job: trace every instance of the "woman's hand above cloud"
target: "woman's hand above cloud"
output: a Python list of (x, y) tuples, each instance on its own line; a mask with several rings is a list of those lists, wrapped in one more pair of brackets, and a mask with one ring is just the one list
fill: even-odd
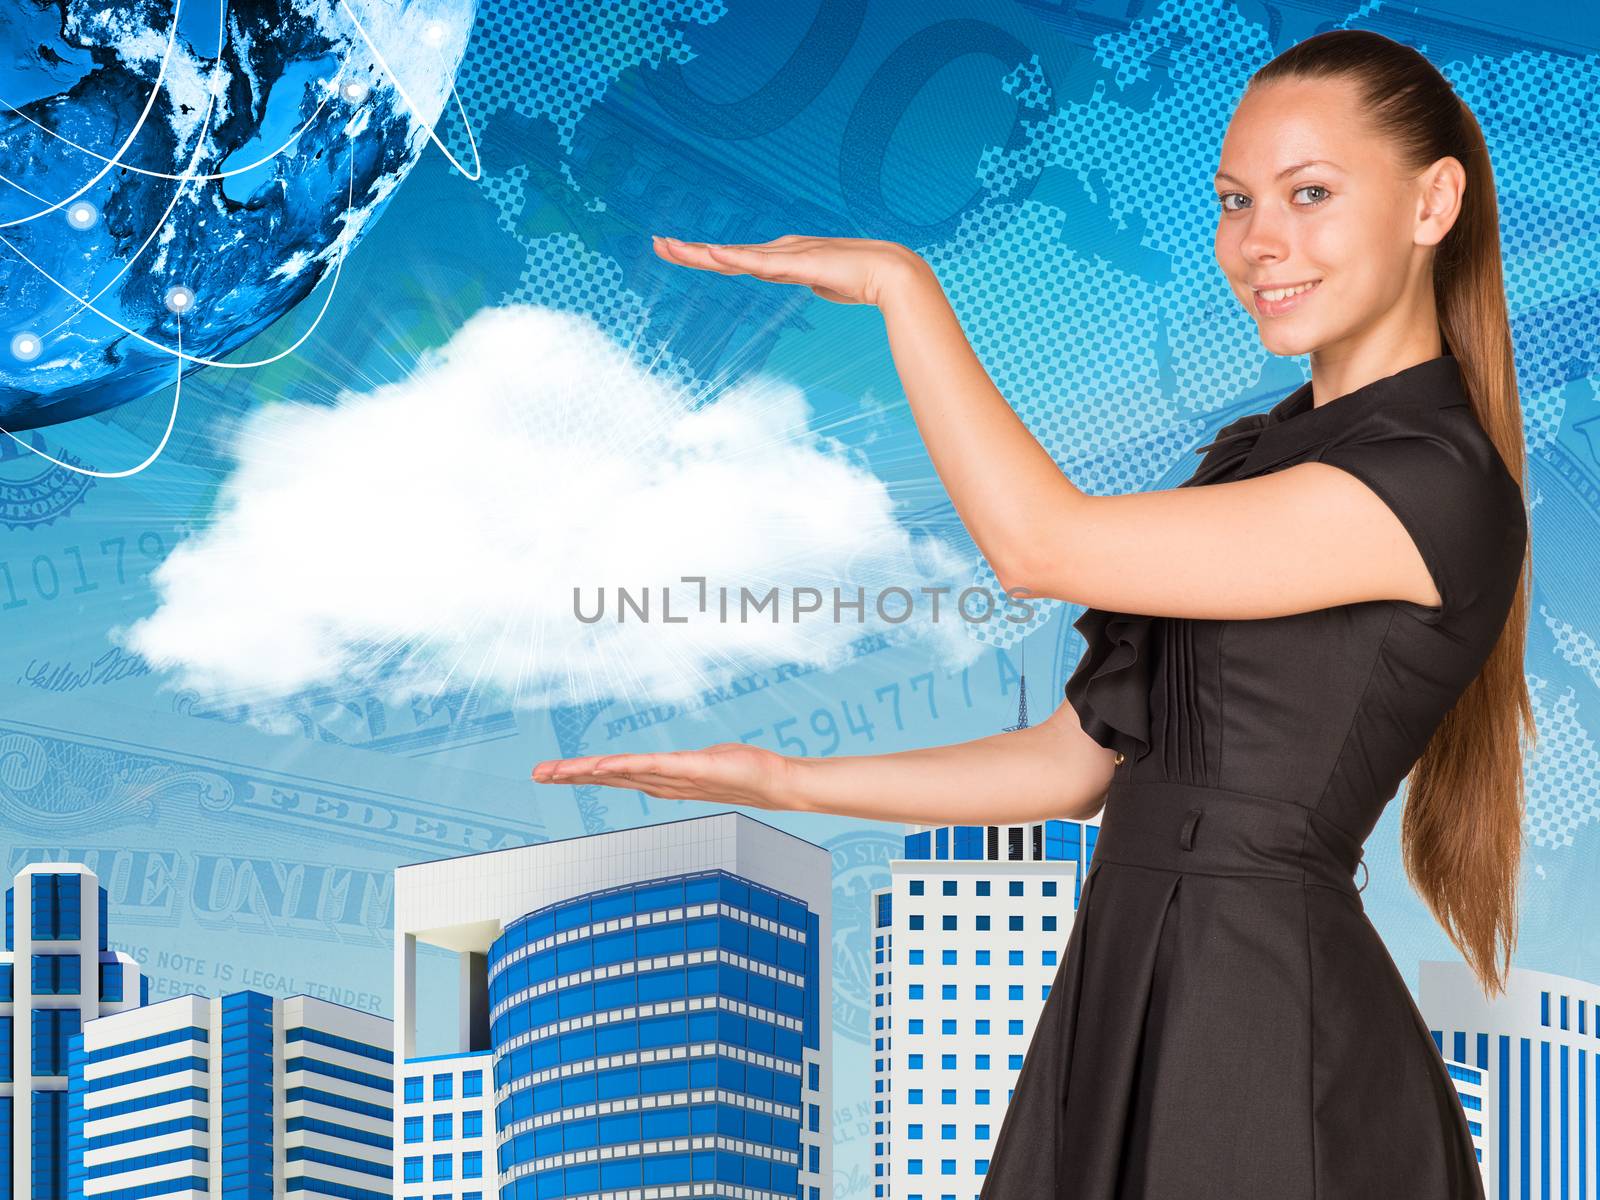
[(897, 243), (881, 240), (787, 235), (761, 244), (715, 244), (654, 237), (654, 248), (659, 256), (678, 265), (730, 275), (749, 275), (766, 281), (803, 285), (819, 296), (836, 303), (879, 305), (897, 289), (915, 281), (920, 273), (930, 274), (928, 266), (914, 251)]

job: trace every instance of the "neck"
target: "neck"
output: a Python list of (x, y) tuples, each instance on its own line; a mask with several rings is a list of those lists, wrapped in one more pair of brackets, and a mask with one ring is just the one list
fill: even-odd
[(1434, 306), (1434, 291), (1429, 284), (1410, 304), (1398, 304), (1369, 328), (1310, 352), (1310, 387), (1313, 405), (1323, 405), (1372, 382), (1442, 355), (1445, 349), (1438, 333), (1438, 311)]

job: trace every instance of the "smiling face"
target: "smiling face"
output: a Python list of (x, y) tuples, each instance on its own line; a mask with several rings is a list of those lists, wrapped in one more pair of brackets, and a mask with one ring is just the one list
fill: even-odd
[(1289, 356), (1327, 350), (1367, 335), (1387, 324), (1432, 320), (1431, 265), (1434, 235), (1423, 210), (1424, 178), (1403, 171), (1392, 143), (1376, 135), (1362, 119), (1354, 81), (1284, 79), (1250, 89), (1237, 108), (1223, 140), (1215, 186), (1219, 201), (1214, 253), (1234, 293), (1257, 323), (1264, 346), (1274, 354)]

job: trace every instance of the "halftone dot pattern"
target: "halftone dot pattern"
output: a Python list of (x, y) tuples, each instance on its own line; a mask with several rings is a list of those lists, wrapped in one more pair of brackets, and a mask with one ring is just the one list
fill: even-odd
[(1044, 75), (1038, 54), (1033, 54), (1028, 63), (1019, 65), (1016, 70), (1002, 78), (1001, 85), (1006, 94), (1010, 95), (1029, 108), (1036, 109), (1046, 108), (1052, 102), (1053, 94)]
[[(1534, 701), (1540, 744), (1526, 771), (1528, 837), (1535, 843), (1555, 847), (1572, 845), (1576, 828), (1600, 816), (1600, 765), (1593, 742), (1578, 717), (1578, 693), (1569, 686), (1554, 696), (1555, 685), (1531, 674), (1528, 683)], [(1560, 658), (1588, 676), (1593, 683), (1600, 687), (1600, 646), (1590, 634), (1552, 615), (1547, 607), (1540, 605), (1537, 614), (1551, 638), (1551, 644)]]
[(1579, 702), (1574, 688), (1560, 688), (1532, 674), (1528, 681), (1541, 743), (1525, 768), (1526, 809), (1525, 828), (1529, 842), (1554, 849), (1573, 846), (1577, 829), (1600, 818), (1600, 755), (1578, 716)]
[(1551, 638), (1552, 647), (1561, 659), (1586, 674), (1594, 685), (1600, 688), (1600, 649), (1592, 635), (1552, 616), (1547, 606), (1540, 605), (1537, 613), (1543, 621)]
[(531, 7), (519, 0), (480, 0), (478, 19), (456, 85), (476, 129), (487, 127), (489, 116), (509, 106), (529, 117), (547, 117), (555, 126), (562, 148), (570, 152), (574, 127), (623, 71), (646, 62), (689, 61), (692, 55), (679, 30), (667, 26), (688, 23), (711, 24), (726, 15), (727, 6), (719, 0), (669, 0), (659, 3), (624, 0), (556, 0)]
[(1565, 415), (1564, 386), (1579, 363), (1583, 374), (1592, 376), (1596, 367), (1594, 348), (1600, 341), (1600, 306), (1593, 302), (1594, 281), (1600, 274), (1600, 211), (1594, 201), (1591, 163), (1571, 150), (1594, 125), (1594, 96), (1600, 87), (1600, 57), (1575, 58), (1523, 51), (1500, 57), (1476, 57), (1469, 63), (1441, 64), (1441, 69), (1477, 117), (1490, 149), (1499, 204), (1506, 289), (1511, 301), (1521, 399), (1529, 448), (1546, 445), (1555, 439)]
[[(688, 61), (694, 56), (676, 25), (713, 23), (728, 12), (722, 0), (670, 0), (660, 3), (612, 0), (562, 0), (531, 9), (517, 0), (480, 0), (478, 20), (456, 84), (475, 129), (486, 129), (493, 115), (507, 108), (553, 123), (563, 153), (570, 152), (575, 127), (624, 70), (646, 63)], [(504, 303), (527, 302), (587, 314), (656, 373), (675, 377), (686, 387), (697, 388), (691, 369), (670, 352), (646, 340), (648, 313), (640, 296), (622, 286), (622, 269), (612, 257), (588, 249), (568, 233), (530, 238), (517, 232), (524, 205), (527, 168), (519, 165), (500, 175), (486, 172), (481, 186), (499, 210), (498, 225), (521, 240), (527, 252), (519, 286), (504, 298)], [(570, 181), (570, 167), (559, 164)]]

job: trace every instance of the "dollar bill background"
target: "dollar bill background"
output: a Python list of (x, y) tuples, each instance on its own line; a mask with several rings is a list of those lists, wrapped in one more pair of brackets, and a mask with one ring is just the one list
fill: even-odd
[[(1248, 73), (1278, 50), (1322, 28), (1358, 24), (1419, 45), (1475, 108), (1496, 157), (1509, 288), (1529, 446), (1536, 574), (1527, 663), (1542, 739), (1528, 763), (1529, 811), (1520, 965), (1596, 980), (1600, 953), (1589, 916), (1600, 902), (1600, 779), (1594, 742), (1600, 674), (1593, 562), (1600, 487), (1594, 348), (1600, 341), (1593, 106), (1600, 74), (1595, 14), (1554, 0), (1421, 6), (1177, 2), (807, 3), (481, 0), (457, 85), (484, 161), (475, 182), (429, 151), (351, 257), (317, 338), (260, 371), (196, 373), (174, 438), (158, 464), (129, 480), (89, 480), (0, 442), (0, 823), (10, 871), (37, 859), (85, 860), (111, 889), (114, 941), (143, 960), (159, 995), (254, 986), (389, 1012), (391, 869), (406, 862), (711, 812), (616, 789), (535, 787), (528, 769), (545, 757), (746, 740), (798, 754), (872, 753), (984, 736), (1016, 722), (1025, 665), (1035, 720), (1056, 703), (1081, 650), (1073, 606), (1050, 606), (1035, 631), (972, 627), (982, 653), (958, 668), (874, 633), (836, 670), (787, 663), (717, 682), (696, 709), (614, 700), (531, 712), (472, 684), (398, 704), (370, 679), (335, 680), (268, 701), (179, 691), (107, 634), (157, 607), (149, 575), (184, 539), (205, 528), (233, 464), (228, 434), (236, 417), (275, 399), (332, 405), (340, 388), (391, 383), (484, 307), (526, 302), (584, 315), (706, 386), (768, 373), (803, 388), (813, 416), (895, 490), (908, 525), (973, 554), (918, 442), (875, 313), (830, 305), (802, 290), (673, 269), (649, 252), (649, 234), (756, 242), (791, 232), (898, 239), (933, 263), (992, 378), (1074, 481), (1096, 493), (1172, 486), (1194, 469), (1192, 449), (1240, 412), (1259, 411), (1305, 378), (1304, 363), (1266, 357), (1211, 260), (1209, 175), (1232, 102)], [(831, 850), (835, 865), (836, 1193), (870, 1189), (869, 896), (898, 852), (898, 826), (760, 814)], [(1405, 881), (1398, 853), (1398, 800), (1368, 841), (1367, 907), (1404, 973), (1454, 951)], [(170, 402), (161, 395), (28, 436), (33, 445), (104, 470), (139, 461), (162, 434)], [(362, 510), (363, 522), (402, 531), (457, 464), (433, 460), (427, 429), (416, 431), (413, 495)], [(240, 352), (263, 359), (295, 340), (315, 297)], [(565, 505), (574, 522), (596, 498), (577, 493)], [(439, 1006), (454, 1004), (444, 974), (430, 985)], [(460, 150), (465, 131), (446, 122), (439, 135)]]

